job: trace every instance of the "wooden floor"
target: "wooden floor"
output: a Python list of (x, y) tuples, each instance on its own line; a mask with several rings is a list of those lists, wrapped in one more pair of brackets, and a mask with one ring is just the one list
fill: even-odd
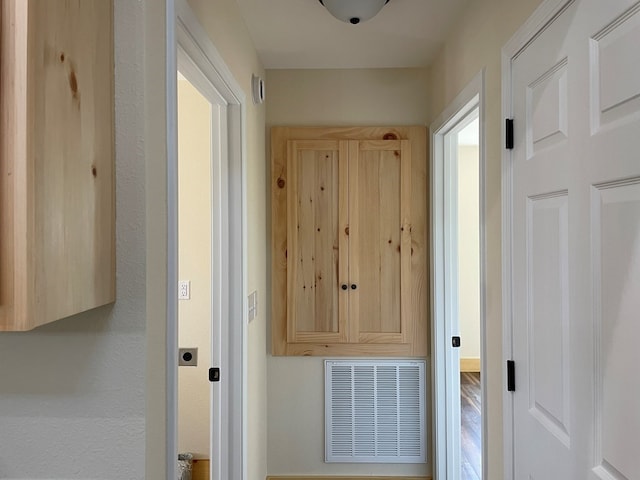
[(482, 475), (481, 418), (481, 404), (480, 373), (465, 372), (461, 374), (461, 477), (462, 480), (482, 480)]

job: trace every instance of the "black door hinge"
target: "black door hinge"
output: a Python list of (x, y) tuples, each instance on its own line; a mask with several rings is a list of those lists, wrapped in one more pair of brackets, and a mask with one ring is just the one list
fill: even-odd
[(515, 362), (512, 360), (507, 360), (507, 391), (512, 392), (516, 391), (515, 390)]
[(513, 119), (505, 119), (505, 149), (514, 149), (514, 132)]
[(458, 336), (453, 336), (452, 339), (452, 347), (457, 348), (459, 348), (461, 345), (461, 338)]
[(212, 382), (219, 382), (220, 380), (220, 368), (210, 368), (209, 371), (209, 381)]

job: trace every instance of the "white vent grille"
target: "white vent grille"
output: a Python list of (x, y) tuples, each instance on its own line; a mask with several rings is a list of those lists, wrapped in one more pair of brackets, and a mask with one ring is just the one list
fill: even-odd
[(358, 462), (375, 463), (422, 463), (426, 462), (425, 427), (425, 361), (341, 361), (325, 360), (325, 461), (352, 463)]

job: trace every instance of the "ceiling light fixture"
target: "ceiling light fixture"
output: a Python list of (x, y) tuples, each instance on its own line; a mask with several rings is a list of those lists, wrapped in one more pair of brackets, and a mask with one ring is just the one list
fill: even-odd
[(345, 22), (355, 25), (372, 18), (390, 1), (388, 0), (319, 0), (322, 5), (335, 17)]

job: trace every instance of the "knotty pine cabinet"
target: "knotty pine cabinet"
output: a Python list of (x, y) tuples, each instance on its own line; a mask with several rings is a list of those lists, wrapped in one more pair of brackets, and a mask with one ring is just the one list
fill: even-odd
[(426, 356), (428, 340), (426, 230), (426, 132), (424, 127), (322, 128), (273, 127), (272, 134), (272, 349), (273, 355)]
[(114, 175), (113, 0), (0, 0), (0, 113), (0, 305), (0, 331), (22, 331), (115, 301), (115, 194)]

